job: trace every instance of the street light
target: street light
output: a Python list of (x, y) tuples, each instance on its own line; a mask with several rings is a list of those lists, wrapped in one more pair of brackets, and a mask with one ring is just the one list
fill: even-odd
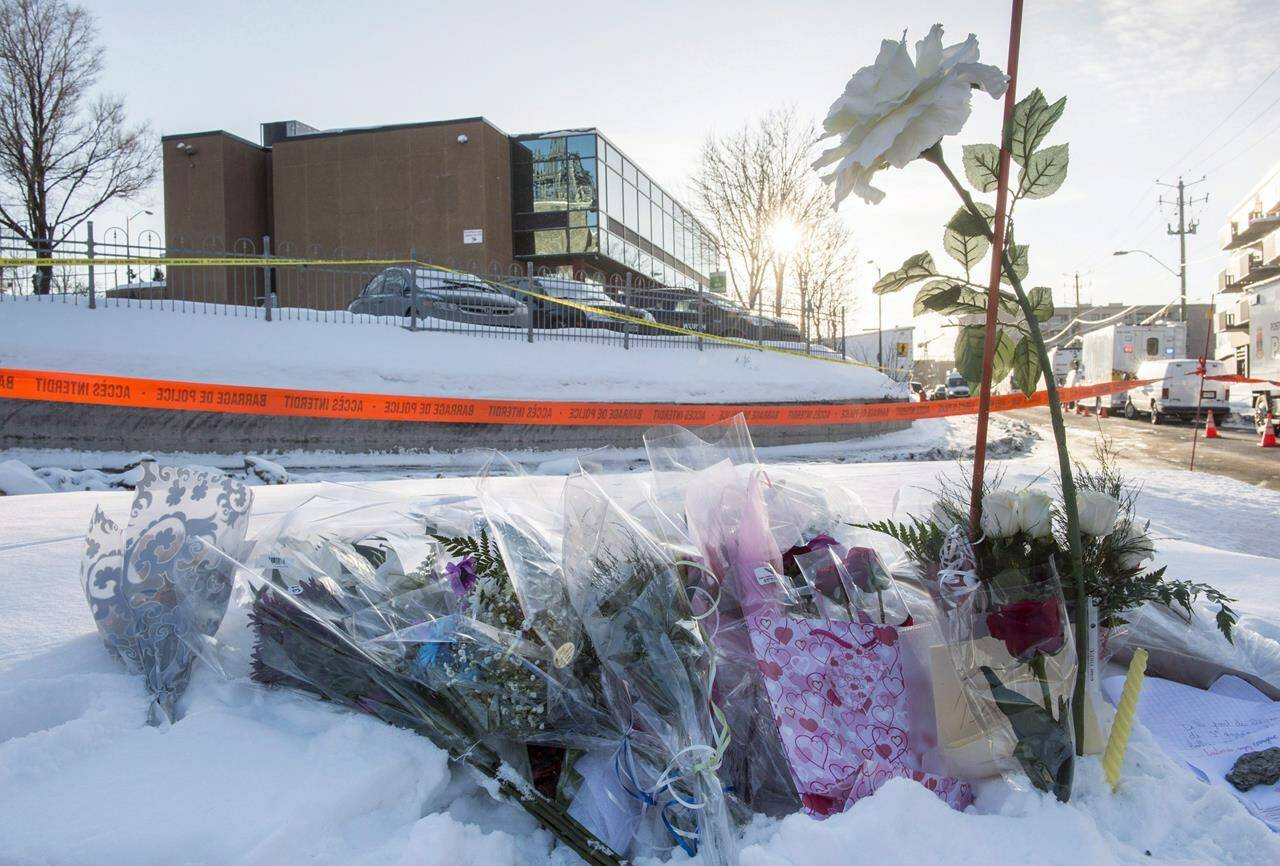
[[(152, 211), (145, 209), (140, 209), (139, 211), (126, 218), (126, 225), (125, 229), (126, 239), (126, 259), (131, 258), (130, 245), (130, 224), (132, 219), (144, 214), (147, 215), (153, 215)], [(127, 272), (131, 269), (127, 265)]]
[(1183, 270), (1175, 270), (1154, 255), (1144, 250), (1118, 250), (1113, 252), (1113, 256), (1122, 256), (1130, 254), (1140, 254), (1146, 256), (1180, 279), (1180, 315), (1181, 321), (1186, 322), (1186, 290), (1185, 265), (1180, 266)]
[[(883, 353), (883, 341), (882, 294), (877, 293), (877, 317), (878, 321), (877, 330), (877, 365), (882, 373), (884, 372)], [(873, 260), (868, 259), (867, 263), (875, 267), (877, 271), (877, 283), (882, 277), (882, 268)]]

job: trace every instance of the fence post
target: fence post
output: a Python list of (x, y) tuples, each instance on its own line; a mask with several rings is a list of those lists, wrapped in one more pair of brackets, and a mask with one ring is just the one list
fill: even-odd
[(841, 358), (847, 360), (846, 335), (846, 320), (847, 312), (845, 306), (841, 305), (841, 315), (840, 342)]
[(697, 350), (703, 351), (703, 317), (704, 295), (704, 286), (699, 282), (698, 291), (698, 299), (696, 307), (698, 318), (698, 327), (695, 329), (698, 331), (697, 344)]
[(411, 248), (410, 255), (410, 330), (415, 332), (418, 330), (417, 317), (417, 284), (416, 249)]
[[(534, 309), (535, 311), (534, 299), (531, 294), (526, 294), (523, 299), (528, 311), (527, 322), (527, 342), (534, 343)], [(532, 261), (526, 261), (526, 268), (527, 281), (525, 287), (526, 291), (530, 293), (534, 291), (534, 266)]]
[[(632, 306), (631, 290), (632, 284), (632, 275), (629, 271), (626, 276), (626, 280), (624, 292), (624, 302), (628, 307)], [(631, 331), (631, 323), (628, 321), (624, 323), (623, 334), (624, 340), (623, 349), (629, 349), (629, 339)]]
[(805, 351), (807, 355), (811, 353), (812, 331), (812, 324), (810, 304), (806, 301), (802, 307), (802, 319), (804, 323), (803, 331), (805, 340)]
[[(95, 274), (94, 267), (91, 262), (88, 268), (88, 305), (89, 309), (96, 309)], [(94, 255), (95, 248), (93, 230), (93, 220), (87, 221), (87, 240), (86, 244), (87, 254), (87, 258), (92, 262)]]
[(263, 235), (263, 251), (264, 265), (263, 269), (265, 321), (272, 322), (273, 290), (272, 270), (269, 265), (269, 260), (271, 256), (271, 241), (269, 235)]
[[(763, 290), (761, 290), (757, 297), (757, 318), (762, 321), (763, 319)], [(763, 347), (764, 339), (764, 327), (761, 325), (757, 325), (757, 341), (759, 346)]]

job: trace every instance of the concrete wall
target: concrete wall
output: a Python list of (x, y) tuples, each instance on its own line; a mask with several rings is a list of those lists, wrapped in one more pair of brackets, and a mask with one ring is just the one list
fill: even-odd
[[(66, 448), (128, 451), (172, 451), (206, 453), (271, 452), (308, 449), (344, 452), (455, 451), (489, 447), (509, 450), (591, 448), (606, 446), (641, 447), (645, 427), (561, 427), (509, 425), (442, 424), (322, 419), (124, 408), (21, 400), (0, 400), (0, 448)], [(758, 446), (849, 440), (908, 428), (909, 421), (878, 424), (757, 427), (751, 432)]]

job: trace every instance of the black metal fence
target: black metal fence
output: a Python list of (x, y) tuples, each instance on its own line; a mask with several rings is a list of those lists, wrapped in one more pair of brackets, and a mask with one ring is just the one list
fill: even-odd
[(261, 319), (394, 326), (416, 331), (458, 333), (494, 338), (604, 343), (630, 348), (667, 347), (694, 349), (770, 347), (813, 354), (843, 355), (846, 308), (808, 304), (776, 306), (760, 295), (752, 309), (725, 296), (704, 290), (663, 286), (623, 275), (522, 264), (418, 261), (413, 249), (400, 256), (359, 255), (343, 249), (326, 256), (313, 249), (301, 255), (288, 246), (273, 248), (270, 237), (226, 244), (161, 243), (159, 238), (96, 240), (90, 231), (86, 237), (61, 241), (50, 253), (38, 256), (28, 240), (0, 233), (0, 304), (18, 302), (143, 309)]

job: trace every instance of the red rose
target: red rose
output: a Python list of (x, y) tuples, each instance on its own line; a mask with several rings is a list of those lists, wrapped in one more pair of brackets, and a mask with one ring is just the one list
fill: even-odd
[(1056, 598), (1051, 597), (1041, 600), (1028, 599), (1009, 604), (987, 615), (987, 626), (992, 636), (1003, 641), (1010, 654), (1021, 661), (1029, 661), (1038, 654), (1054, 655), (1065, 646), (1065, 634), (1062, 627), (1060, 609)]

